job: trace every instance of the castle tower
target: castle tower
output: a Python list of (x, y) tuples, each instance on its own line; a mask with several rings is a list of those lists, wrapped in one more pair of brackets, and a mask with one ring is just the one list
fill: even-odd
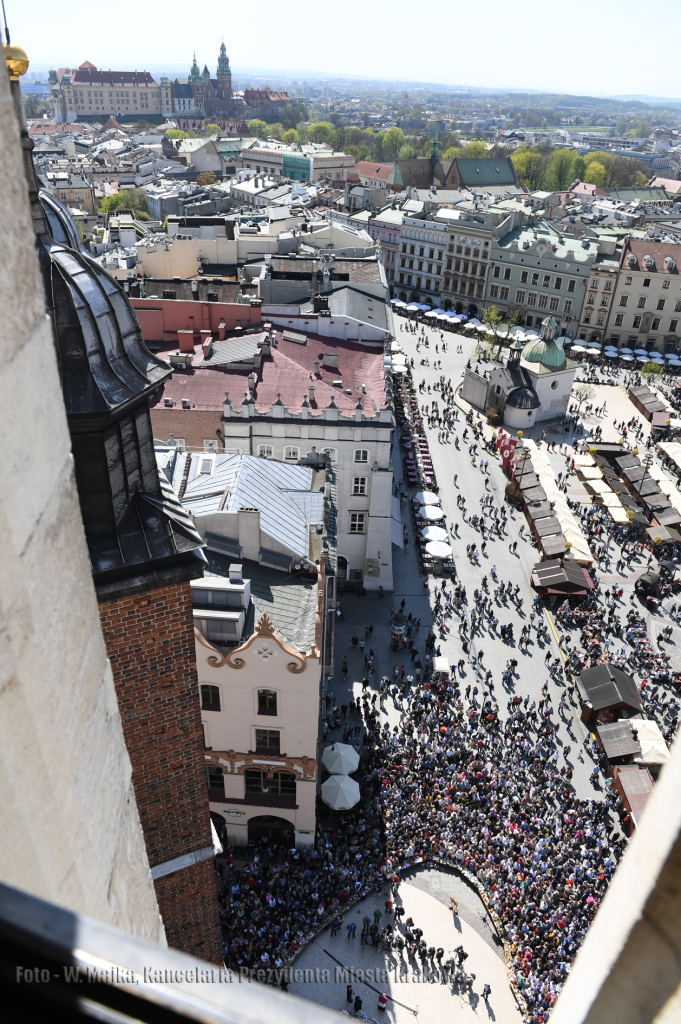
[(217, 75), (218, 87), (220, 91), (221, 99), (231, 102), (232, 96), (232, 80), (230, 64), (225, 45), (223, 40), (220, 47), (219, 56), (217, 67)]
[(202, 82), (201, 74), (199, 70), (197, 62), (195, 52), (194, 54), (193, 62), (188, 78), (188, 82), (198, 83)]

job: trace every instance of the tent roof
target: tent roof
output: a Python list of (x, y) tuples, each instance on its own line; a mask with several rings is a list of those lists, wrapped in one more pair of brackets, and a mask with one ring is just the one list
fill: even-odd
[(578, 688), (584, 700), (590, 702), (596, 711), (617, 705), (624, 704), (642, 712), (642, 707), (637, 687), (633, 679), (623, 671), (608, 664), (601, 664), (582, 672), (578, 679)]

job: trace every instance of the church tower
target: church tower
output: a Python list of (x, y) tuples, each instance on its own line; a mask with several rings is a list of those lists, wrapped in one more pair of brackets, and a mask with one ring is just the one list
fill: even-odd
[(222, 99), (231, 102), (232, 96), (231, 71), (228, 56), (226, 52), (226, 48), (223, 40), (220, 47), (217, 69), (217, 80)]
[(193, 83), (201, 83), (202, 81), (201, 74), (199, 70), (197, 62), (195, 52), (192, 66), (189, 73), (188, 82)]

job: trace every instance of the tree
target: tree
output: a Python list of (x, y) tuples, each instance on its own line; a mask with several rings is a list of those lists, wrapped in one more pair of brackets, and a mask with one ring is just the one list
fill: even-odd
[(451, 159), (459, 157), (462, 155), (462, 150), (455, 146), (448, 146), (443, 153), (443, 159)]
[(294, 129), (289, 129), (284, 131), (282, 137), (282, 142), (283, 142), (289, 145), (297, 144), (299, 140), (298, 132)]
[(264, 138), (266, 136), (268, 127), (266, 122), (260, 119), (255, 119), (248, 122), (248, 127), (252, 137)]
[(42, 117), (43, 114), (49, 110), (49, 105), (44, 98), (36, 94), (28, 94), (23, 96), (25, 115), (28, 118)]
[(577, 413), (578, 415), (583, 404), (595, 396), (596, 392), (595, 388), (588, 384), (582, 383), (573, 388), (572, 392), (572, 396), (577, 402)]
[[(520, 314), (517, 310), (505, 316), (496, 306), (492, 305), (482, 311), (482, 321), (493, 333), (497, 343), (498, 347), (496, 355), (498, 357), (504, 344), (510, 336), (508, 332), (510, 328), (518, 324), (520, 318)], [(507, 328), (502, 335), (502, 327)]]
[(309, 138), (311, 142), (318, 144), (327, 144), (333, 146), (335, 145), (335, 132), (332, 125), (328, 122), (320, 121), (311, 126), (309, 133)]
[(606, 180), (606, 170), (603, 164), (598, 161), (591, 161), (587, 166), (584, 178), (585, 182), (593, 184), (598, 187), (604, 187)]
[(213, 171), (206, 171), (200, 173), (197, 178), (197, 184), (200, 186), (204, 186), (217, 183), (217, 177)]
[(189, 138), (188, 132), (178, 129), (170, 129), (165, 132), (167, 138), (174, 139), (182, 139)]
[(654, 380), (658, 376), (664, 373), (664, 367), (653, 360), (649, 362), (644, 364), (641, 369), (641, 373), (648, 383)]
[(207, 135), (220, 134), (221, 130), (220, 126), (214, 123), (210, 123), (206, 125), (205, 131)]
[(634, 182), (634, 186), (638, 188), (646, 186), (648, 179), (645, 173), (641, 171), (637, 171), (635, 175)]
[(402, 130), (396, 126), (388, 130), (384, 135), (383, 144), (383, 148), (387, 151), (387, 155), (394, 160), (397, 156), (401, 147), (404, 143), (404, 138)]
[(487, 157), (488, 153), (487, 147), (485, 143), (481, 141), (474, 141), (465, 146), (461, 155), (465, 158), (469, 158), (478, 159)]
[(575, 177), (574, 172), (575, 154), (569, 150), (563, 149), (556, 150), (550, 159), (547, 176), (547, 182), (549, 190), (564, 191), (571, 185)]
[(284, 129), (282, 124), (278, 122), (274, 122), (268, 126), (268, 135), (278, 141), (281, 141), (284, 133)]
[(145, 119), (141, 119), (134, 123), (134, 129), (138, 132), (146, 132), (152, 129), (153, 125)]
[(415, 155), (415, 151), (413, 145), (406, 143), (402, 145), (398, 153), (398, 160), (408, 160), (413, 159)]
[(104, 199), (100, 203), (100, 209), (103, 212), (112, 212), (116, 210), (123, 209), (129, 210), (135, 214), (140, 213), (147, 214), (147, 196), (145, 192), (139, 189), (133, 188), (131, 189), (122, 189), (117, 193)]
[(584, 158), (578, 155), (574, 160), (573, 167), (574, 180), (583, 180), (586, 169), (586, 164)]

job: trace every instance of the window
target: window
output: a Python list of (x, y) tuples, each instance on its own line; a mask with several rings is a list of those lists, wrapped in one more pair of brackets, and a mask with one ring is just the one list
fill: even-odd
[(664, 289), (668, 289), (670, 287), (670, 283), (669, 280), (664, 280), (662, 284), (662, 288)]
[(615, 318), (615, 326), (618, 327), (622, 326), (623, 322), (624, 316), (623, 314), (617, 314)]
[(299, 457), (299, 448), (290, 446), (284, 448), (284, 460), (297, 460)]
[(532, 274), (532, 285), (535, 286), (539, 284), (539, 277), (540, 277), (539, 273), (536, 272)]
[(557, 290), (560, 290), (562, 286), (562, 280), (564, 280), (560, 277), (556, 277), (554, 284), (554, 288)]
[(604, 324), (605, 315), (603, 312), (599, 312), (597, 318), (597, 326), (603, 326)]
[(507, 301), (509, 297), (509, 287), (500, 287), (500, 300)]
[(221, 711), (219, 686), (209, 685), (201, 685), (200, 689), (201, 697), (201, 706), (202, 710), (211, 711)]
[(365, 517), (364, 513), (351, 513), (350, 518), (350, 533), (354, 533), (359, 534), (364, 533)]
[(619, 303), (620, 307), (626, 307), (628, 303), (629, 296), (627, 295), (621, 295), (620, 297), (620, 301)]
[(511, 268), (505, 268), (504, 271), (504, 280), (510, 280), (511, 276)]
[(630, 286), (632, 283), (632, 278), (633, 277), (629, 276), (625, 278), (625, 284), (626, 286)]
[(533, 323), (533, 317), (529, 315), (526, 318), (525, 326), (531, 327)]
[(651, 281), (651, 279), (649, 278), (643, 280), (643, 287), (650, 287)]
[(546, 287), (544, 288), (550, 287), (551, 280), (550, 275), (545, 274), (543, 278), (543, 287)]
[(536, 306), (537, 302), (537, 293), (530, 292), (528, 293), (527, 306)]
[(522, 284), (527, 283), (528, 279), (528, 272), (526, 271), (522, 271), (520, 276), (520, 280)]
[(642, 317), (639, 315), (635, 316), (634, 315), (633, 324), (633, 328), (635, 329), (640, 328)]
[(595, 304), (597, 298), (596, 293), (592, 292), (590, 292), (588, 296), (588, 303), (592, 305)]
[(592, 279), (589, 284), (589, 288), (596, 290), (598, 289), (598, 279)]
[(549, 309), (553, 312), (557, 311), (559, 307), (559, 297), (553, 295), (550, 299)]
[(574, 293), (576, 285), (576, 280), (572, 279), (568, 281), (568, 287), (567, 289), (569, 293)]
[(677, 312), (681, 312), (681, 300), (676, 301), (674, 311)]
[(462, 254), (463, 250), (463, 248), (461, 245), (457, 245), (456, 248), (456, 253), (458, 254)]
[(524, 290), (518, 289), (516, 292), (515, 300), (517, 304), (525, 305), (526, 291)]
[(666, 300), (662, 298), (658, 299), (656, 308), (659, 312), (660, 311), (664, 310)]
[(224, 796), (224, 781), (223, 770), (221, 767), (209, 765), (211, 766), (207, 766), (207, 776), (208, 786), (210, 793)]
[(563, 314), (566, 318), (571, 314), (572, 306), (572, 300), (566, 299), (564, 303), (564, 308)]
[(499, 294), (499, 286), (495, 285), (491, 285), (493, 286), (490, 286), (490, 297), (493, 298), (498, 298)]
[(366, 495), (367, 491), (367, 477), (355, 477), (353, 480), (353, 495), (357, 496), (360, 495)]
[(271, 458), (273, 454), (273, 449), (271, 445), (262, 444), (257, 447), (257, 454), (262, 457)]
[[(204, 452), (218, 452), (218, 444), (217, 439), (204, 439), (203, 442)], [(203, 468), (201, 472), (204, 472)], [(210, 469), (207, 471), (210, 472)]]
[(670, 332), (674, 333), (677, 331), (678, 323), (679, 323), (678, 319), (672, 319), (671, 321), (670, 319), (670, 324), (669, 328)]
[(590, 324), (591, 320), (591, 311), (587, 311), (584, 315), (583, 320), (585, 324)]
[(368, 450), (360, 449), (354, 451), (354, 463), (368, 463), (368, 458), (369, 454)]
[(645, 308), (646, 304), (646, 297), (640, 296), (637, 303), (637, 308), (642, 309), (640, 308)]
[(551, 384), (551, 389), (557, 389), (558, 385), (558, 380), (554, 380)]
[(498, 265), (493, 268), (493, 278), (498, 279), (500, 278), (501, 269)]
[(610, 280), (606, 280), (604, 284), (604, 290), (607, 291), (611, 291), (612, 289), (612, 281)]
[(539, 300), (538, 305), (540, 309), (546, 309), (548, 301), (548, 296), (543, 293), (539, 295)]
[(280, 755), (280, 733), (278, 730), (264, 729), (255, 729), (256, 753), (262, 753)]
[(656, 317), (652, 320), (651, 330), (654, 331), (658, 331), (660, 327), (661, 319), (662, 318)]
[(272, 778), (267, 778), (267, 773), (259, 769), (245, 769), (244, 775), (245, 779), (245, 792), (253, 794), (266, 794), (274, 796), (296, 796), (296, 779), (294, 774), (290, 772), (274, 772)]
[(277, 714), (277, 696), (275, 691), (269, 690), (258, 690), (258, 714), (276, 716)]
[(608, 299), (609, 299), (608, 295), (602, 293), (601, 297), (601, 301), (600, 305), (604, 307), (608, 305)]

